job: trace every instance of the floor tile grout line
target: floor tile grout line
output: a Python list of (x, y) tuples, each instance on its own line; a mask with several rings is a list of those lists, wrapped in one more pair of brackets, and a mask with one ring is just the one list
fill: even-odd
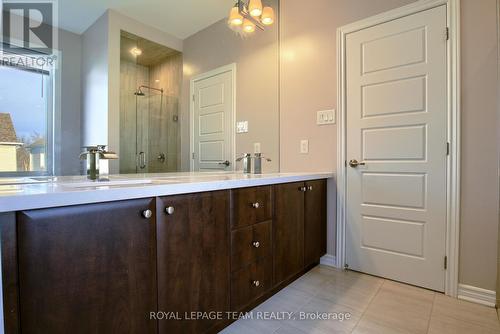
[(375, 293), (372, 297), (363, 311), (361, 315), (356, 323), (350, 333), (353, 333), (363, 318), (366, 312), (380, 291), (387, 280), (385, 279), (383, 279), (383, 281), (380, 285)]
[(431, 307), (431, 309), (428, 321), (427, 329), (426, 333), (428, 334), (430, 331), (431, 322), (433, 314), (435, 302), (436, 300), (436, 294), (434, 291), (433, 299)]

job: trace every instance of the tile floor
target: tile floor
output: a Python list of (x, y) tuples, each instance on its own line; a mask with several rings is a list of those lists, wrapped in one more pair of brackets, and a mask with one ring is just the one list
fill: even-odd
[[(447, 297), (439, 293), (363, 274), (335, 269), (323, 266), (318, 266), (253, 310), (251, 314), (254, 318), (240, 319), (220, 333), (227, 334), (234, 333), (243, 334), (258, 333), (293, 334), (316, 333), (356, 333), (385, 334), (404, 333), (461, 334), (500, 333), (500, 326), (495, 309)], [(331, 319), (323, 320), (304, 319), (304, 317), (313, 317), (319, 315)], [(340, 321), (338, 316), (350, 314), (350, 318)], [(282, 319), (274, 319), (275, 316), (282, 316)], [(261, 319), (265, 316), (272, 319)]]

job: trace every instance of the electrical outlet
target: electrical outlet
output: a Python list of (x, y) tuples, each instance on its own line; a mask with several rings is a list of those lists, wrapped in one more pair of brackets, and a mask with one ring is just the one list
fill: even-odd
[(261, 153), (261, 144), (259, 143), (254, 143), (254, 153)]
[(317, 114), (317, 125), (321, 125), (334, 124), (336, 121), (335, 113), (335, 109), (330, 109), (332, 110), (328, 110), (318, 111)]
[(307, 140), (301, 140), (300, 143), (300, 153), (303, 154), (308, 154), (309, 150), (309, 141)]

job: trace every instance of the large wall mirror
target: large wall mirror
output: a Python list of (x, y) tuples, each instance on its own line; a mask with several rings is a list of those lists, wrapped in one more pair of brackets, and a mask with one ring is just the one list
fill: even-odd
[(202, 171), (237, 171), (243, 169), (237, 158), (246, 153), (260, 153), (271, 160), (263, 163), (263, 172), (279, 172), (279, 45), (278, 38), (279, 2), (274, 0), (161, 1), (139, 0), (90, 2), (78, 1), (58, 1), (57, 42), (54, 47), (55, 65), (27, 65), (22, 67), (4, 63), (0, 65), (0, 135), (5, 137), (0, 139), (0, 151), (6, 156), (0, 163), (0, 174), (31, 175), (74, 175), (84, 172), (79, 156), (83, 146), (107, 145), (107, 150), (118, 153), (119, 159), (106, 161), (102, 168), (114, 174)]

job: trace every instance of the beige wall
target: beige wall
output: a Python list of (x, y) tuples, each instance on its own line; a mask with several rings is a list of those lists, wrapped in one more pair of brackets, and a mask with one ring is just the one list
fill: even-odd
[(499, 150), (497, 112), (497, 55), (496, 0), (462, 0), (462, 50), (462, 172), (461, 227), (459, 279), (460, 283), (476, 286), (495, 291), (497, 256), (496, 252), (498, 224), (498, 154)]
[[(413, 2), (412, 0), (315, 0), (310, 10), (304, 10), (304, 1), (287, 0), (281, 2), (280, 138), (281, 171), (332, 171), (336, 169), (336, 125), (319, 127), (315, 123), (317, 111), (336, 107), (336, 29), (343, 25)], [(462, 0), (462, 160), (462, 197), (460, 263), (460, 282), (487, 289), (494, 290), (496, 281), (498, 212), (498, 123), (496, 119), (496, 6), (495, 0)], [(334, 254), (333, 204), (331, 202), (329, 224), (329, 253)], [(299, 154), (300, 139), (309, 139), (310, 154), (306, 155)]]
[[(279, 171), (279, 126), (278, 85), (278, 30), (276, 25), (263, 31), (256, 30), (255, 34), (247, 38), (242, 38), (228, 28), (225, 18), (184, 40), (183, 50), (184, 68), (184, 78), (182, 91), (181, 116), (182, 170), (189, 170), (189, 100), (190, 80), (197, 75), (235, 62), (237, 67), (236, 92), (236, 121), (249, 121), (249, 132), (244, 134), (236, 134), (236, 154), (248, 152), (254, 153), (253, 143), (257, 142), (261, 143), (261, 150), (264, 155), (272, 159), (271, 163), (263, 162), (264, 172)], [(239, 163), (236, 168), (242, 169)]]

